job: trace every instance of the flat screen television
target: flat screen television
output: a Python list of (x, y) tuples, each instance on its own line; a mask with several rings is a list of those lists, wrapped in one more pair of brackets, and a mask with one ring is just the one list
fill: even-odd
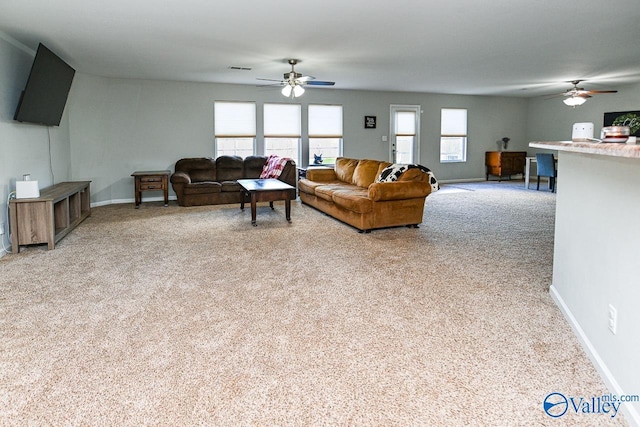
[(23, 91), (13, 119), (20, 122), (26, 122), (50, 126), (59, 126), (68, 96), (69, 91), (76, 71), (40, 42), (24, 91)]

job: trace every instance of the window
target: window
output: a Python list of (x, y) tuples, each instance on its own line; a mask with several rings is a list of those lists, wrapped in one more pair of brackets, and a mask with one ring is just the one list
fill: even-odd
[(281, 157), (285, 157), (293, 159), (296, 163), (300, 164), (299, 154), (300, 152), (301, 128), (301, 104), (264, 104), (264, 133), (265, 155), (275, 154)]
[(244, 158), (254, 154), (255, 150), (256, 126), (256, 105), (252, 102), (238, 102), (216, 101), (214, 104), (214, 124), (215, 146), (215, 158), (224, 155), (236, 155)]
[(341, 105), (308, 105), (308, 112), (309, 159), (309, 165), (316, 164), (335, 164), (336, 158), (342, 155), (343, 110)]
[(440, 163), (455, 162), (466, 162), (467, 152), (467, 109), (441, 109), (441, 127), (440, 150)]

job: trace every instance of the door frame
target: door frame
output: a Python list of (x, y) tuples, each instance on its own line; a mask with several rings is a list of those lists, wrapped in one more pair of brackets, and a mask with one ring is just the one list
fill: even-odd
[(416, 129), (412, 157), (413, 155), (412, 163), (420, 163), (420, 118), (422, 111), (420, 105), (392, 104), (390, 106), (390, 122), (389, 155), (389, 160), (391, 163), (395, 163), (396, 134), (395, 129), (396, 122), (395, 117), (397, 112), (411, 112), (415, 113), (415, 131)]

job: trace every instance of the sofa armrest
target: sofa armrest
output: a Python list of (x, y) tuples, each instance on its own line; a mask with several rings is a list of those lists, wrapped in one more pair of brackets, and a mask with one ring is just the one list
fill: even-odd
[(172, 184), (177, 184), (181, 183), (183, 184), (187, 184), (191, 183), (191, 181), (190, 177), (187, 173), (183, 172), (176, 172), (171, 176), (170, 180)]
[(429, 195), (431, 191), (431, 187), (428, 183), (415, 181), (396, 181), (394, 182), (390, 182), (372, 183), (368, 189), (368, 195), (370, 199), (374, 201), (395, 200), (409, 199), (425, 197)]
[(306, 178), (311, 181), (322, 182), (327, 182), (336, 181), (337, 177), (334, 169), (324, 168), (309, 168), (306, 172)]

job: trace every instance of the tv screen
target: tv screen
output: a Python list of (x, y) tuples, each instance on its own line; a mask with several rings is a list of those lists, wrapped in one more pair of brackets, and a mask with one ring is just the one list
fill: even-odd
[(24, 90), (21, 97), (14, 117), (16, 121), (33, 123), (51, 126), (58, 126), (60, 122), (75, 72), (76, 71), (41, 43), (40, 43)]

